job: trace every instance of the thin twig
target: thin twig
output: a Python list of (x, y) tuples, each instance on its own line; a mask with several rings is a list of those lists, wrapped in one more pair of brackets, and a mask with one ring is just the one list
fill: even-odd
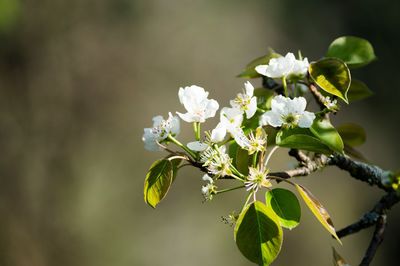
[(382, 214), (379, 218), (377, 222), (375, 231), (369, 246), (361, 263), (360, 262), (360, 266), (369, 266), (374, 257), (379, 246), (382, 242), (384, 237), (385, 227), (386, 229), (387, 218), (385, 214)]

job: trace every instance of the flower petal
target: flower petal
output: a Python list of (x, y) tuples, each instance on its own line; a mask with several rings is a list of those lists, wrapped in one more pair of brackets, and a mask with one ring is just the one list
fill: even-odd
[(312, 125), (315, 118), (316, 117), (314, 113), (306, 111), (304, 111), (304, 112), (300, 117), (298, 122), (298, 126), (302, 128), (308, 128)]
[(245, 87), (246, 95), (247, 95), (251, 97), (252, 97), (254, 92), (254, 88), (252, 84), (248, 81), (245, 83)]
[(199, 141), (193, 141), (195, 142), (191, 142), (187, 144), (187, 147), (192, 150), (195, 151), (201, 151), (199, 152), (206, 150), (208, 147), (208, 145)]
[(269, 125), (276, 127), (282, 126), (283, 122), (282, 117), (279, 113), (272, 111), (268, 111), (262, 115), (259, 122), (260, 126)]
[(257, 99), (256, 97), (252, 97), (250, 101), (250, 103), (247, 107), (249, 108), (244, 112), (246, 112), (246, 116), (248, 120), (249, 119), (256, 113), (257, 109)]
[(219, 123), (216, 128), (212, 130), (211, 135), (211, 141), (215, 143), (217, 143), (223, 141), (226, 135), (226, 128), (220, 123)]

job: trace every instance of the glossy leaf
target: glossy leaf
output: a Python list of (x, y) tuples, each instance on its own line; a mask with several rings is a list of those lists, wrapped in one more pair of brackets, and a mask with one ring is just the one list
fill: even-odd
[(270, 206), (277, 216), (280, 222), (281, 226), (289, 229), (293, 229), (299, 224), (301, 215), (301, 210), (299, 202), (295, 194), (289, 190), (280, 188), (276, 188), (266, 192), (266, 203), (269, 208)]
[(337, 252), (334, 248), (332, 248), (333, 252), (333, 265), (336, 266), (350, 266)]
[(298, 184), (295, 184), (296, 187), (299, 193), (308, 207), (321, 224), (322, 224), (327, 231), (337, 239), (339, 243), (341, 243), (340, 239), (338, 237), (330, 216), (326, 209), (310, 191), (304, 187)]
[(337, 96), (343, 100), (348, 103), (347, 93), (349, 89), (351, 81), (351, 77), (350, 72), (348, 68), (344, 62), (338, 59), (334, 58), (326, 58), (320, 60), (316, 62), (311, 63), (309, 67), (309, 72), (310, 76), (315, 83), (322, 89), (327, 92), (333, 95)]
[(326, 57), (334, 57), (339, 58), (345, 62), (349, 67), (354, 68), (363, 66), (368, 64), (376, 59), (373, 47), (367, 40), (358, 37), (350, 36), (346, 36), (335, 39), (331, 44), (328, 49)]
[(175, 178), (177, 171), (177, 166), (181, 160), (174, 161), (176, 160), (160, 159), (154, 163), (150, 168), (146, 176), (144, 186), (144, 199), (147, 204), (154, 208), (166, 195), (172, 183)]
[(278, 220), (274, 212), (264, 204), (262, 202), (256, 201), (245, 208), (240, 215), (236, 223), (234, 234), (236, 243), (239, 249), (244, 256), (251, 261), (259, 265), (266, 266), (271, 264), (275, 259), (279, 253), (283, 242), (283, 232)]
[(326, 145), (333, 151), (340, 153), (344, 153), (343, 152), (344, 145), (341, 137), (338, 132), (332, 125), (328, 120), (325, 120), (320, 118), (316, 118), (310, 128), (310, 131), (322, 142)]
[(361, 81), (353, 79), (352, 78), (349, 90), (347, 94), (349, 102), (353, 102), (355, 101), (364, 99), (369, 97), (373, 95), (373, 92), (368, 88), (366, 84)]
[(332, 152), (329, 147), (319, 140), (309, 129), (301, 128), (295, 128), (291, 129), (282, 129), (277, 133), (276, 138), (276, 143), (278, 146), (297, 149), (311, 151), (319, 153), (327, 154), (331, 154)]
[(255, 67), (259, 65), (264, 65), (269, 63), (270, 59), (280, 57), (282, 56), (276, 53), (271, 49), (270, 49), (269, 53), (263, 56), (259, 57), (248, 63), (244, 71), (238, 75), (238, 77), (247, 78), (254, 78), (261, 77), (261, 75), (257, 72), (255, 71)]
[(342, 138), (345, 144), (354, 147), (362, 145), (366, 140), (366, 133), (364, 129), (359, 125), (351, 123), (346, 123), (348, 124), (343, 124), (338, 127), (338, 131)]

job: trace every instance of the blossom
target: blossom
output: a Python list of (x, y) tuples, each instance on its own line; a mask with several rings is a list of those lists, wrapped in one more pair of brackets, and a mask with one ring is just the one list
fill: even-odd
[(211, 142), (218, 142), (222, 141), (225, 137), (228, 131), (235, 139), (237, 143), (241, 146), (245, 146), (246, 137), (240, 127), (242, 123), (243, 119), (243, 113), (239, 108), (234, 108), (224, 107), (220, 113), (220, 122), (217, 126), (211, 133)]
[(338, 111), (339, 108), (337, 104), (337, 100), (336, 99), (332, 99), (328, 96), (326, 97), (325, 98), (324, 104), (326, 108), (332, 111)]
[(262, 170), (258, 168), (249, 167), (249, 174), (246, 181), (245, 182), (246, 191), (253, 190), (257, 192), (259, 188), (264, 187), (271, 187), (272, 185), (268, 177), (268, 173), (269, 171), (268, 169)]
[(216, 188), (217, 188), (214, 184), (214, 182), (212, 178), (208, 175), (206, 174), (202, 177), (203, 181), (208, 181), (208, 184), (202, 186), (202, 187), (201, 191), (206, 201), (207, 200), (212, 200), (213, 195), (216, 193)]
[(253, 96), (254, 91), (254, 87), (251, 83), (247, 81), (245, 84), (245, 93), (239, 93), (235, 99), (230, 101), (231, 106), (240, 110), (246, 113), (247, 120), (248, 119), (249, 119), (256, 113), (257, 109), (257, 98)]
[(223, 146), (218, 147), (216, 144), (214, 147), (208, 147), (200, 156), (200, 160), (207, 169), (209, 173), (217, 177), (224, 176), (228, 176), (232, 174), (231, 170), (231, 166), (232, 160), (226, 152), (226, 148), (227, 147)]
[(157, 151), (161, 150), (159, 143), (168, 137), (169, 134), (176, 136), (175, 135), (179, 134), (180, 130), (180, 122), (178, 117), (173, 115), (169, 112), (169, 116), (166, 120), (161, 116), (157, 116), (153, 118), (153, 128), (144, 128), (144, 134), (142, 138), (144, 145), (145, 149), (151, 151)]
[(204, 90), (204, 88), (194, 85), (180, 89), (178, 94), (181, 105), (182, 103), (187, 111), (188, 112), (184, 114), (177, 112), (181, 119), (187, 122), (205, 122), (206, 118), (214, 117), (217, 110), (218, 110), (219, 106), (218, 102), (212, 99), (207, 98), (209, 93)]
[(271, 110), (266, 112), (261, 116), (259, 121), (261, 126), (266, 125), (270, 125), (274, 127), (294, 127), (298, 126), (302, 128), (309, 128), (312, 124), (315, 118), (315, 114), (311, 112), (305, 111), (307, 103), (305, 98), (301, 97), (297, 97), (293, 99), (279, 95), (273, 98), (271, 102)]
[(267, 141), (267, 137), (266, 132), (261, 128), (263, 127), (258, 127), (256, 130), (256, 134), (253, 133), (253, 130), (249, 135), (249, 144), (246, 149), (248, 150), (249, 154), (250, 155), (256, 152), (260, 152), (265, 151), (265, 145)]
[(303, 76), (307, 73), (309, 64), (307, 57), (302, 60), (297, 60), (293, 53), (287, 53), (285, 57), (272, 58), (267, 65), (260, 65), (254, 68), (260, 74), (272, 78), (278, 78), (294, 76)]

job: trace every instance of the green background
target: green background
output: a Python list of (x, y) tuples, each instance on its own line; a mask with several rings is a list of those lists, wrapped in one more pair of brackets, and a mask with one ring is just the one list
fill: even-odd
[[(143, 183), (147, 168), (163, 154), (144, 151), (141, 139), (144, 127), (151, 127), (151, 117), (184, 110), (179, 103), (177, 93), (180, 86), (196, 84), (205, 87), (222, 106), (227, 106), (231, 98), (242, 90), (244, 81), (235, 77), (249, 61), (266, 53), (269, 45), (281, 53), (300, 50), (312, 61), (320, 58), (334, 39), (342, 35), (354, 35), (368, 39), (374, 45), (378, 60), (366, 68), (354, 70), (353, 76), (363, 80), (375, 92), (375, 96), (342, 109), (333, 119), (334, 124), (354, 121), (364, 126), (368, 134), (368, 141), (361, 149), (369, 160), (388, 169), (400, 169), (398, 133), (400, 120), (398, 116), (400, 43), (398, 13), (400, 1), (292, 1), (288, 0), (252, 1), (106, 0), (0, 0), (0, 265), (13, 266), (72, 265), (76, 266), (219, 265), (253, 265), (240, 254), (233, 240), (233, 229), (221, 222), (221, 216), (240, 209), (244, 201), (243, 192), (239, 191), (217, 197), (210, 203), (202, 203), (200, 172), (186, 167), (181, 171), (165, 200), (154, 210), (144, 204), (143, 197)], [(298, 180), (313, 192), (330, 212), (336, 227), (340, 228), (354, 221), (371, 208), (382, 192), (351, 179), (343, 172), (334, 168)], [(303, 214), (300, 226), (290, 232), (286, 230), (282, 252), (274, 265), (331, 265), (331, 245), (337, 245), (303, 204)], [(396, 206), (389, 215), (386, 236), (373, 265), (397, 265), (400, 216)], [(353, 265), (358, 265), (373, 233), (371, 229), (343, 240), (344, 247), (337, 247), (339, 253)], [(272, 170), (281, 170), (293, 166), (288, 161), (286, 151), (282, 148), (272, 160)], [(181, 141), (187, 142), (193, 139), (191, 125), (182, 124)], [(210, 128), (217, 123), (215, 119), (204, 128)]]

